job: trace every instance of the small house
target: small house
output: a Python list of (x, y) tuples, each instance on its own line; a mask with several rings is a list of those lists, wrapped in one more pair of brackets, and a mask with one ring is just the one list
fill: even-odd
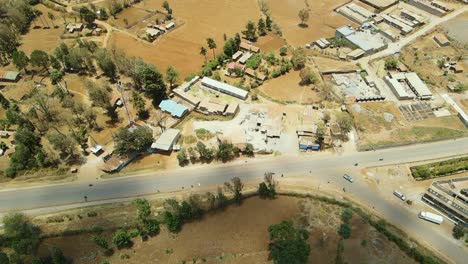
[(66, 29), (69, 33), (80, 32), (82, 31), (84, 27), (83, 23), (68, 23), (66, 27)]
[(238, 59), (242, 56), (243, 52), (242, 51), (238, 51), (232, 55), (232, 60), (236, 61)]
[(93, 154), (97, 156), (104, 151), (102, 146), (98, 145), (99, 144), (94, 144), (90, 149), (90, 150)]
[(206, 100), (205, 98), (199, 105), (199, 110), (206, 114), (224, 114), (225, 111), (227, 107), (227, 104), (218, 100), (212, 99)]
[(168, 113), (173, 117), (180, 118), (184, 116), (188, 111), (188, 109), (187, 107), (172, 100), (164, 100), (159, 104), (159, 108), (163, 111)]
[(147, 28), (145, 32), (146, 32), (146, 33), (151, 39), (155, 39), (158, 35), (159, 37), (160, 32), (159, 30), (152, 28)]
[(19, 80), (20, 76), (19, 72), (13, 71), (1, 71), (0, 69), (0, 81), (11, 82), (17, 82)]
[(260, 50), (260, 48), (252, 45), (245, 42), (241, 42), (240, 45), (240, 47), (242, 50), (249, 51), (256, 53), (258, 53)]
[(264, 74), (255, 72), (253, 69), (249, 68), (248, 67), (245, 71), (245, 73), (249, 76), (253, 78), (256, 78), (257, 80), (264, 81), (266, 80), (266, 76)]
[(446, 37), (445, 35), (438, 33), (440, 34), (436, 34), (433, 36), (433, 40), (441, 47), (447, 46), (451, 43), (450, 42)]
[(224, 113), (224, 115), (228, 116), (232, 116), (236, 114), (239, 110), (239, 104), (237, 103), (230, 103), (226, 109)]
[(151, 146), (151, 150), (158, 151), (156, 150), (168, 152), (172, 150), (175, 143), (176, 143), (180, 136), (180, 132), (179, 130), (170, 128), (170, 129), (165, 130), (156, 141)]

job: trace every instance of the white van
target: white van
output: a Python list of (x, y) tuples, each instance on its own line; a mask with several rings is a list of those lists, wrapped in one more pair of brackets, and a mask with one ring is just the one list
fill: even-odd
[(400, 192), (396, 190), (392, 193), (399, 198), (403, 201), (407, 200), (406, 199), (406, 196), (404, 195)]

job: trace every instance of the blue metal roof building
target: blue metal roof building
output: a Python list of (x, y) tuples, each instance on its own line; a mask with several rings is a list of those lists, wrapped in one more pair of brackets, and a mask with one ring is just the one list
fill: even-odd
[(173, 117), (181, 118), (187, 111), (188, 113), (188, 108), (183, 105), (176, 102), (172, 100), (163, 100), (159, 105), (159, 107), (162, 111), (170, 113)]

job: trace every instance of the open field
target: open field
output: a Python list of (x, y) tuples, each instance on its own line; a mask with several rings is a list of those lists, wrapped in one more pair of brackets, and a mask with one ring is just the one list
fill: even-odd
[[(176, 235), (169, 234), (164, 227), (159, 235), (144, 242), (136, 238), (131, 248), (118, 250), (111, 256), (106, 258), (112, 263), (180, 263), (184, 260), (188, 262), (194, 260), (209, 263), (268, 263), (268, 239), (267, 226), (290, 219), (311, 231), (309, 241), (311, 248), (310, 263), (329, 263), (336, 258), (339, 238), (336, 231), (341, 222), (340, 217), (341, 207), (316, 200), (290, 197), (280, 197), (274, 200), (264, 200), (254, 197), (244, 201), (241, 207), (231, 206), (224, 211), (207, 214), (202, 220), (185, 224), (181, 232)], [(383, 235), (379, 233), (360, 217), (356, 215), (351, 219), (352, 237), (343, 241), (344, 249), (342, 253), (343, 260), (349, 263), (363, 262), (370, 263), (395, 263), (414, 263)], [(77, 229), (98, 226), (112, 229), (124, 223), (127, 227), (133, 225), (133, 216), (136, 210), (130, 205), (119, 204), (103, 210), (93, 209), (97, 217), (87, 217), (87, 211), (63, 213), (60, 217), (66, 220), (60, 223), (46, 223), (46, 219), (53, 219), (53, 217), (37, 219), (43, 232), (57, 232), (67, 227)], [(40, 244), (40, 253), (47, 253), (47, 249), (55, 245), (62, 248), (66, 256), (72, 257), (75, 263), (98, 263), (103, 258), (98, 247), (89, 239), (91, 234), (82, 234), (61, 237), (47, 238)], [(110, 241), (111, 232), (104, 232), (103, 236)], [(129, 255), (128, 260), (120, 257), (125, 254)], [(74, 215), (79, 213), (82, 219)], [(155, 203), (153, 207), (161, 204)]]
[[(288, 43), (295, 46), (302, 46), (315, 40), (322, 37), (334, 37), (335, 29), (346, 24), (355, 24), (332, 10), (345, 3), (346, 0), (307, 1), (297, 1), (269, 0), (268, 2), (274, 22), (278, 23)], [(300, 22), (298, 15), (299, 10), (305, 8), (305, 2), (309, 2), (310, 6), (310, 17), (307, 23), (309, 27), (303, 28), (297, 26)]]
[[(248, 20), (257, 21), (260, 16), (260, 11), (255, 1), (246, 0), (242, 1), (225, 1), (209, 0), (205, 1), (189, 0), (184, 1), (175, 1), (171, 3), (171, 7), (174, 11), (174, 17), (182, 19), (186, 22), (183, 26), (167, 33), (157, 40), (155, 45), (139, 42), (126, 35), (119, 33), (112, 34), (111, 42), (117, 47), (123, 49), (131, 56), (136, 56), (154, 64), (163, 72), (169, 64), (176, 67), (181, 74), (182, 78), (194, 72), (198, 71), (203, 63), (203, 56), (199, 55), (200, 47), (206, 45), (206, 38), (212, 37), (218, 45), (217, 51), (222, 50), (223, 35), (232, 36), (243, 29)], [(152, 0), (136, 5), (148, 9), (161, 9), (162, 0)], [(212, 57), (212, 52), (208, 51), (208, 57)], [(226, 19), (227, 17), (236, 19)]]
[[(359, 135), (361, 147), (377, 146), (382, 145), (405, 143), (454, 137), (459, 136), (466, 135), (468, 132), (457, 116), (455, 115), (437, 118), (432, 118), (420, 121), (410, 123), (405, 120), (396, 106), (392, 103), (382, 103), (372, 102), (358, 104), (362, 109), (358, 112), (354, 110), (351, 111)], [(393, 119), (390, 123), (384, 119), (384, 112), (393, 115)]]
[(299, 71), (290, 71), (290, 72), (277, 78), (272, 79), (267, 81), (264, 85), (260, 86), (258, 89), (268, 97), (276, 101), (284, 102), (311, 103), (317, 102), (321, 99), (318, 96), (317, 92), (313, 91), (311, 86), (303, 86), (299, 85), (300, 79), (299, 75)]

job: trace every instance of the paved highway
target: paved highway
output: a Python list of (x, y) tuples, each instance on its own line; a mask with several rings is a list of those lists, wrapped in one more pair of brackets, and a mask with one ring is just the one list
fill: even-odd
[[(220, 165), (191, 166), (184, 168), (168, 171), (147, 173), (130, 177), (126, 177), (103, 180), (96, 180), (91, 188), (87, 183), (73, 183), (6, 190), (0, 190), (0, 211), (13, 210), (21, 210), (78, 203), (83, 203), (83, 196), (87, 196), (89, 201), (94, 201), (150, 194), (154, 194), (158, 189), (162, 192), (180, 190), (182, 186), (189, 189), (191, 185), (213, 186), (220, 185), (236, 175), (245, 181), (261, 179), (265, 171), (272, 171), (285, 176), (296, 176), (320, 181), (321, 184), (328, 184), (327, 188), (334, 188), (340, 191), (345, 185), (347, 194), (362, 203), (372, 207), (390, 222), (395, 224), (413, 236), (423, 240), (458, 263), (463, 263), (467, 255), (466, 249), (457, 247), (449, 234), (434, 232), (438, 226), (421, 221), (412, 213), (400, 206), (388, 203), (377, 192), (370, 190), (364, 181), (357, 173), (359, 167), (400, 163), (438, 158), (456, 155), (468, 154), (468, 138), (461, 139), (395, 148), (376, 151), (352, 153), (340, 155), (320, 154), (316, 156), (300, 157), (280, 157), (268, 159), (253, 159), (245, 163), (236, 162)], [(343, 173), (351, 173), (355, 179), (355, 183), (350, 184), (342, 179)], [(359, 163), (358, 167), (353, 166), (355, 162)], [(378, 160), (383, 157), (383, 161)]]

